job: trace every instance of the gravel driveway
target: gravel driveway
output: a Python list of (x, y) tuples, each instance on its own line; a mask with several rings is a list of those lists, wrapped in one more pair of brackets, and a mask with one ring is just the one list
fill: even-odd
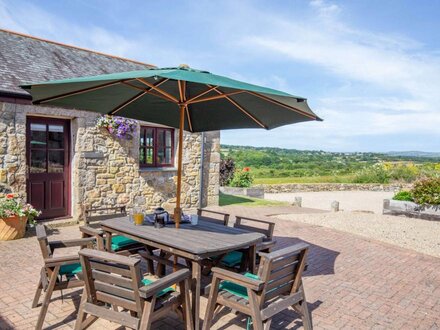
[(285, 201), (292, 203), (296, 196), (302, 197), (302, 206), (310, 208), (326, 210), (330, 210), (331, 201), (339, 201), (341, 210), (348, 211), (366, 211), (381, 214), (382, 212), (383, 199), (390, 198), (395, 194), (392, 192), (356, 191), (326, 191), (324, 192), (308, 192), (286, 193), (266, 193), (264, 198), (270, 200)]
[(277, 215), (276, 218), (283, 219), (331, 228), (360, 235), (368, 238), (385, 242), (434, 256), (440, 257), (440, 222), (417, 219), (397, 216), (388, 216), (377, 214), (370, 214), (359, 212), (338, 212), (336, 213), (306, 214), (291, 214)]

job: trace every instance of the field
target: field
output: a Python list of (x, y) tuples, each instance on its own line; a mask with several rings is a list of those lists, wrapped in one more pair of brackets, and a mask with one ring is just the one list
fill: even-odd
[(339, 175), (333, 176), (329, 175), (304, 177), (259, 177), (257, 173), (254, 180), (254, 184), (272, 184), (295, 183), (352, 183), (354, 180), (354, 175)]
[(349, 153), (270, 148), (222, 145), (221, 150), (222, 159), (233, 159), (236, 169), (250, 167), (254, 179), (254, 184), (306, 183), (371, 183), (412, 182), (423, 177), (440, 177), (440, 153), (409, 152), (403, 153), (392, 152), (388, 153), (365, 153), (359, 152)]

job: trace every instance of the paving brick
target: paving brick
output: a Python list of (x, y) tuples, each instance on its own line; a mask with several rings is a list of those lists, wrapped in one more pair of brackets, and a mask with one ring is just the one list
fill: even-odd
[[(314, 323), (316, 329), (440, 329), (440, 259), (347, 233), (322, 227), (271, 218), (276, 224), (275, 234), (279, 248), (303, 241), (310, 243), (309, 266), (304, 275), (305, 290)], [(30, 308), (42, 261), (39, 249), (35, 237), (27, 237), (20, 240), (0, 243), (0, 329), (30, 329), (34, 327), (39, 310)], [(81, 290), (63, 290), (64, 300), (59, 293), (55, 293), (44, 325), (53, 329), (72, 329), (75, 323), (76, 311), (79, 302)], [(246, 316), (232, 314), (224, 308), (211, 329), (244, 329), (246, 325)], [(232, 214), (254, 217), (265, 218), (265, 214), (277, 214), (289, 211), (288, 208), (246, 207), (230, 207), (225, 209)], [(288, 310), (277, 315), (272, 322), (272, 329), (297, 329), (302, 327), (302, 323), (295, 312)], [(154, 323), (153, 329), (175, 330), (183, 328), (183, 324), (175, 314)], [(56, 238), (75, 238), (80, 236), (77, 226), (56, 229), (54, 234)], [(89, 328), (109, 330), (119, 328), (114, 324), (103, 320), (99, 320)], [(206, 305), (206, 298), (202, 298), (202, 310)]]

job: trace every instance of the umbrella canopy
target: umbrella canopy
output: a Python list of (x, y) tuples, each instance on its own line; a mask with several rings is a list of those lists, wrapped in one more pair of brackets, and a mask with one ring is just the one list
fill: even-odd
[(32, 94), (34, 104), (47, 104), (56, 106), (81, 109), (157, 123), (180, 129), (180, 119), (177, 105), (185, 105), (184, 129), (193, 132), (241, 128), (261, 128), (270, 129), (288, 124), (319, 119), (308, 106), (305, 98), (288, 94), (280, 91), (250, 84), (184, 66), (174, 68), (152, 69), (78, 78), (29, 84), (20, 86)]
[(178, 156), (178, 173), (175, 218), (180, 219), (180, 205), (183, 129), (192, 132), (244, 128), (259, 128), (270, 129), (289, 124), (306, 121), (321, 120), (309, 107), (305, 98), (275, 90), (239, 81), (191, 68), (185, 65), (174, 68), (156, 68), (144, 70), (52, 81), (22, 85), (21, 87), (31, 93), (34, 104), (48, 105), (94, 111), (103, 114), (116, 115), (134, 119), (162, 124), (180, 129)]

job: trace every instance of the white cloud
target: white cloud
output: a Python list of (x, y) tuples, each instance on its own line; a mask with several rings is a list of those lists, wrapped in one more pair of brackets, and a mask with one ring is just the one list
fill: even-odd
[[(320, 98), (310, 100), (318, 114), (326, 120), (319, 127), (311, 130), (321, 135), (323, 144), (328, 145), (330, 137), (338, 137), (347, 138), (359, 136), (405, 134), (402, 139), (403, 144), (413, 134), (432, 134), (434, 139), (439, 139), (440, 118), (439, 111), (440, 94), (438, 90), (440, 85), (440, 57), (438, 53), (428, 51), (420, 42), (401, 36), (383, 34), (377, 35), (348, 26), (341, 22), (339, 15), (343, 9), (328, 2), (314, 1), (310, 3), (317, 15), (313, 18), (285, 20), (281, 15), (271, 13), (263, 14), (258, 19), (261, 25), (268, 26), (264, 33), (243, 35), (242, 45), (246, 45), (253, 53), (279, 55), (293, 66), (303, 63), (320, 68), (345, 84), (340, 91), (336, 85), (327, 92), (320, 92)], [(308, 134), (300, 129), (302, 134)]]
[(42, 9), (33, 3), (25, 1), (15, 2), (11, 2), (0, 0), (0, 28), (3, 28), (51, 40), (86, 48), (114, 55), (121, 56), (153, 64), (160, 63), (180, 63), (180, 59), (186, 55), (186, 54), (178, 50), (170, 49), (166, 44), (162, 44), (140, 32), (133, 34), (129, 39), (120, 33), (106, 29), (91, 22), (71, 22), (62, 17), (54, 15)]
[[(171, 29), (159, 18), (150, 24), (159, 25), (161, 33), (153, 34), (139, 28), (126, 31), (114, 31), (99, 24), (100, 20), (85, 23), (72, 21), (44, 10), (34, 2), (0, 0), (0, 27), (10, 29), (80, 46), (161, 65), (185, 63), (254, 83), (301, 94), (286, 72), (311, 69), (306, 84), (325, 81), (324, 88), (308, 87), (306, 96), (311, 106), (325, 121), (321, 123), (307, 123), (280, 128), (270, 132), (225, 133), (225, 142), (256, 141), (253, 143), (318, 149), (355, 150), (375, 136), (401, 137), (403, 149), (414, 142), (412, 136), (430, 134), (429, 142), (419, 145), (419, 149), (438, 148), (440, 117), (438, 113), (440, 101), (440, 52), (402, 34), (384, 32), (377, 34), (348, 23), (342, 18), (349, 14), (343, 4), (322, 0), (309, 1), (309, 6), (299, 2), (284, 2), (282, 10), (274, 10), (270, 5), (248, 1), (223, 1), (221, 8), (209, 1), (189, 2), (185, 4), (185, 15), (173, 14), (185, 29)], [(371, 145), (371, 149), (387, 150), (385, 138), (382, 145)], [(243, 139), (248, 133), (252, 138)], [(272, 64), (278, 69), (272, 71)]]

